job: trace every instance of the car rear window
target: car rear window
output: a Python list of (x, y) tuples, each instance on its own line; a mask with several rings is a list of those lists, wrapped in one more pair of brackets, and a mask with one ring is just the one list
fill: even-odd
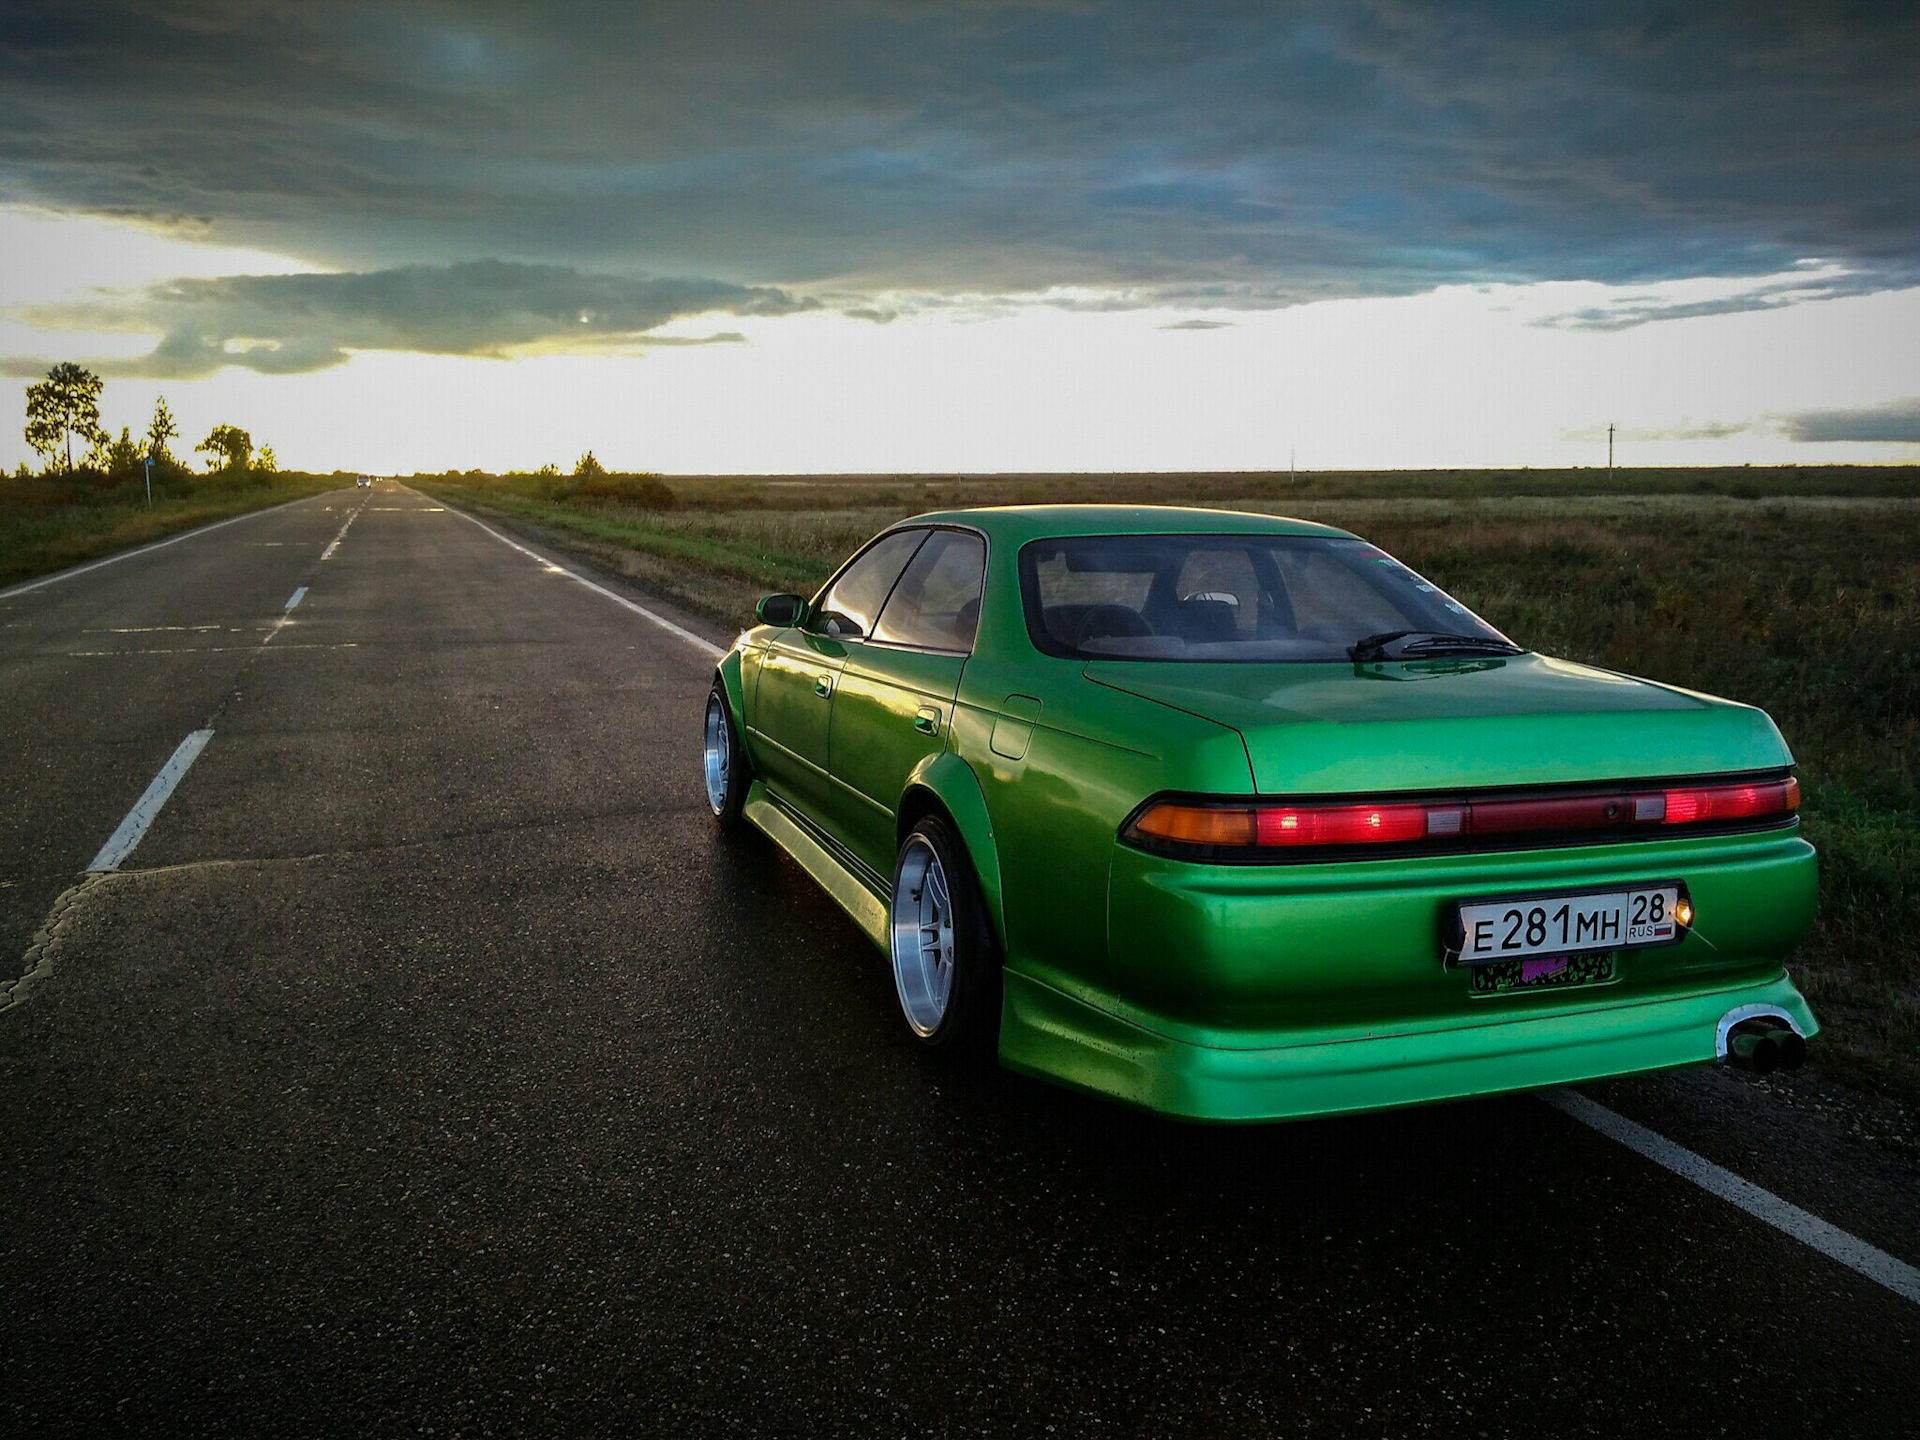
[(1130, 535), (1059, 538), (1030, 542), (1020, 554), (1021, 580), (1030, 636), (1044, 653), (1090, 659), (1297, 661), (1350, 660), (1355, 646), (1371, 638), (1383, 645), (1382, 659), (1433, 652), (1466, 653), (1483, 641), (1488, 652), (1510, 653), (1515, 648), (1499, 632), (1417, 574), (1366, 541), (1342, 537), (1275, 535)]

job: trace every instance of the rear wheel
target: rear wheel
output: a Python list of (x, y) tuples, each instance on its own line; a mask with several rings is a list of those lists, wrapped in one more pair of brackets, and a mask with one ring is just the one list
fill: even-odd
[(932, 814), (915, 824), (899, 851), (889, 915), (892, 964), (902, 1011), (914, 1036), (928, 1047), (943, 1050), (984, 1049), (996, 1038), (999, 1003), (999, 958), (977, 881), (968, 857), (945, 819)]
[(739, 821), (746, 793), (751, 781), (751, 772), (738, 740), (738, 734), (722, 684), (716, 679), (707, 704), (704, 727), (703, 771), (709, 805), (718, 824), (724, 829), (734, 828)]

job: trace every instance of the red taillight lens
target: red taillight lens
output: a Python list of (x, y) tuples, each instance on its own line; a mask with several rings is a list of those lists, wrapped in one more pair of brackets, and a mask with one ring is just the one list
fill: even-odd
[(1145, 808), (1126, 830), (1131, 839), (1181, 848), (1258, 850), (1456, 842), (1509, 836), (1601, 838), (1666, 826), (1786, 819), (1799, 808), (1799, 784), (1794, 777), (1767, 780), (1539, 796), (1489, 797), (1432, 802), (1310, 804), (1263, 802), (1214, 804), (1194, 801), (1163, 801)]
[(1257, 808), (1257, 843), (1262, 846), (1341, 845), (1376, 843), (1404, 843), (1425, 838), (1429, 831), (1427, 806), (1402, 804), (1319, 807)]
[(1666, 789), (1663, 822), (1668, 825), (1730, 821), (1785, 816), (1798, 810), (1800, 797), (1798, 780), (1792, 776), (1783, 779), (1741, 784)]

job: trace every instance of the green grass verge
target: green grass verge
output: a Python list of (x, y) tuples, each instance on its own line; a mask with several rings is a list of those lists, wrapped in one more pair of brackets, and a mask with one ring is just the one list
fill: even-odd
[(280, 473), (272, 476), (182, 476), (161, 487), (151, 507), (146, 504), (144, 485), (136, 481), (102, 489), (65, 485), (53, 480), (0, 478), (0, 587), (72, 566), (228, 517), (342, 486), (340, 478)]

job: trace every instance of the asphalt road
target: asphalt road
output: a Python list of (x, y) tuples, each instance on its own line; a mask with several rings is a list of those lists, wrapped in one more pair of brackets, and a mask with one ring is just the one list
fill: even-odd
[[(711, 665), (690, 646), (416, 494), (388, 485), (306, 501), (0, 602), (0, 933), (9, 977), (65, 894), (46, 973), (1, 1020), (0, 1431), (13, 1434), (859, 1434), (1900, 1435), (1920, 1424), (1920, 1308), (1527, 1096), (1313, 1125), (1222, 1132), (1166, 1124), (994, 1071), (941, 1066), (909, 1047), (880, 957), (767, 841), (715, 833), (698, 782), (698, 723)], [(1911, 1163), (1727, 1077), (1697, 1072), (1588, 1092), (1908, 1262), (1920, 1262), (1920, 1192)], [(215, 733), (123, 869), (70, 894), (80, 872), (186, 734)]]

